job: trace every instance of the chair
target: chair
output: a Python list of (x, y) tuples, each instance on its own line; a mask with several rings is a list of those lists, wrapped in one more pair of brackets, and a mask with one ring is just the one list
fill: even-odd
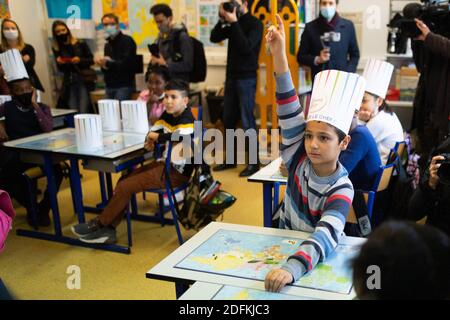
[(406, 141), (399, 141), (398, 143), (397, 141), (393, 149), (392, 148), (389, 154), (387, 164), (393, 163), (396, 161), (397, 155), (401, 161), (407, 160), (406, 157), (407, 157), (407, 153), (404, 152), (407, 150), (406, 145)]
[[(368, 215), (370, 220), (372, 219), (373, 208), (375, 197), (375, 193), (372, 191), (363, 191), (363, 195), (367, 206)], [(349, 223), (358, 224), (358, 223), (354, 209), (351, 205), (349, 213), (347, 217), (347, 221), (345, 222)]]

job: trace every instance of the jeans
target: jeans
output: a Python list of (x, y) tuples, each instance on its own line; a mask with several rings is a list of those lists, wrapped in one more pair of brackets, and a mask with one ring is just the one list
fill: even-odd
[(86, 113), (90, 112), (90, 107), (91, 103), (88, 91), (84, 82), (75, 82), (70, 85), (69, 92), (68, 107), (71, 109), (75, 109), (82, 113)]
[(132, 92), (133, 94), (134, 88), (132, 87), (121, 87), (119, 88), (106, 88), (105, 93), (106, 91), (106, 99), (116, 99), (121, 101), (126, 100), (131, 100)]
[[(247, 79), (239, 79), (227, 80), (225, 86), (223, 120), (225, 129), (235, 129), (239, 119), (241, 119), (242, 127), (244, 131), (251, 129), (256, 130), (256, 125), (254, 113), (256, 88), (256, 78), (249, 78)], [(231, 155), (230, 152), (234, 152), (234, 163), (237, 163), (237, 153), (239, 152), (236, 148), (236, 143), (235, 141), (234, 150), (227, 150), (227, 162), (228, 163), (233, 160), (228, 159)], [(246, 152), (250, 156), (250, 146), (248, 141), (245, 146)], [(246, 162), (248, 163), (252, 162), (249, 158)], [(258, 152), (256, 152), (257, 157), (258, 159)]]
[(254, 113), (256, 86), (256, 78), (249, 78), (247, 79), (239, 79), (227, 80), (225, 86), (224, 108), (223, 113), (223, 118), (225, 129), (235, 129), (237, 123), (240, 117), (242, 124), (243, 130), (252, 129), (256, 129), (256, 125)]

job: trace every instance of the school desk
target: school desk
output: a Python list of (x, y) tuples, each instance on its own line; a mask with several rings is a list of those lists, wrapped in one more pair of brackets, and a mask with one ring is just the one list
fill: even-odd
[(114, 173), (129, 169), (133, 166), (142, 163), (148, 155), (143, 148), (146, 134), (103, 131), (103, 147), (95, 150), (80, 150), (76, 145), (75, 129), (67, 128), (51, 132), (6, 142), (4, 146), (20, 152), (23, 161), (44, 166), (44, 171), (47, 178), (52, 210), (54, 227), (54, 234), (49, 234), (37, 231), (18, 230), (18, 235), (81, 246), (126, 253), (130, 253), (130, 248), (116, 245), (93, 245), (84, 243), (76, 239), (67, 237), (62, 234), (56, 188), (52, 164), (69, 159), (71, 164), (70, 181), (74, 210), (78, 217), (79, 224), (85, 222), (83, 199), (79, 166), (79, 160), (81, 160), (85, 169), (109, 173)]
[[(306, 239), (310, 234), (303, 232), (289, 230), (212, 222), (159, 263), (151, 268), (146, 274), (146, 278), (176, 282), (178, 290), (183, 285), (187, 285), (200, 282), (192, 287), (193, 292), (186, 291), (184, 298), (194, 297), (208, 299), (215, 297), (219, 289), (224, 289), (217, 286), (200, 284), (205, 283), (226, 286), (223, 298), (244, 297), (257, 297), (268, 298), (264, 286), (264, 278), (269, 270), (281, 266), (292, 253), (296, 252), (301, 242)], [(349, 263), (359, 252), (360, 247), (366, 239), (343, 236), (335, 251), (323, 263), (319, 264), (310, 272), (301, 278), (297, 282), (282, 289), (281, 293), (299, 298), (316, 299), (335, 299), (340, 300), (351, 299), (355, 297)], [(203, 288), (205, 292), (199, 293), (198, 287)], [(177, 291), (178, 298), (182, 292)]]
[[(59, 109), (51, 108), (51, 113), (53, 117), (53, 129), (57, 129), (65, 127), (74, 127), (74, 125), (73, 116), (78, 113), (78, 111), (74, 109)], [(0, 117), (0, 122), (4, 121), (4, 117)]]
[(281, 156), (248, 178), (248, 182), (254, 182), (263, 184), (263, 212), (264, 218), (263, 222), (265, 227), (272, 227), (272, 219), (274, 212), (278, 207), (279, 191), (279, 185), (285, 185), (287, 181), (287, 177), (282, 176), (279, 170), (282, 161)]

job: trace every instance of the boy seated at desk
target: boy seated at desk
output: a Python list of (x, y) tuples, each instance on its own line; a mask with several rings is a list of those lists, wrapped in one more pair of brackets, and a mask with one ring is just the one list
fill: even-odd
[[(73, 233), (79, 237), (81, 241), (88, 243), (100, 243), (109, 244), (117, 242), (116, 229), (123, 218), (127, 206), (133, 194), (156, 188), (165, 188), (165, 154), (163, 158), (148, 164), (125, 176), (120, 179), (108, 204), (100, 215), (87, 223), (79, 224), (72, 227)], [(146, 138), (145, 147), (149, 151), (154, 149), (156, 143), (166, 143), (171, 140), (173, 136), (191, 135), (194, 131), (194, 118), (187, 104), (189, 100), (188, 96), (189, 84), (181, 80), (172, 80), (167, 83), (164, 99), (165, 110), (160, 119), (151, 128)], [(192, 161), (188, 162), (189, 159), (175, 159), (171, 158), (172, 165), (170, 173), (170, 183), (175, 188), (189, 181), (193, 168)]]
[[(53, 125), (53, 120), (49, 106), (36, 102), (36, 91), (32, 86), (20, 55), (17, 50), (9, 50), (0, 55), (0, 60), (6, 76), (12, 100), (0, 105), (0, 117), (5, 117), (4, 124), (0, 123), (0, 142), (18, 139), (52, 131)], [(18, 152), (2, 149), (0, 157), (0, 187), (8, 192), (12, 198), (16, 199), (19, 203), (27, 209), (27, 221), (30, 225), (34, 226), (36, 222), (37, 226), (46, 226), (50, 225), (50, 221), (49, 212), (51, 207), (48, 190), (45, 191), (42, 201), (38, 204), (36, 221), (32, 218), (32, 211), (34, 206), (33, 199), (35, 195), (30, 196), (28, 192), (28, 185), (23, 175), (23, 173), (36, 165), (22, 162)], [(56, 186), (58, 190), (62, 180), (62, 170), (59, 164), (54, 166)], [(37, 193), (36, 187), (31, 192)]]
[(268, 291), (278, 292), (286, 285), (294, 282), (311, 270), (320, 262), (326, 259), (334, 250), (342, 235), (352, 201), (354, 192), (346, 170), (338, 161), (340, 152), (346, 148), (350, 140), (348, 133), (356, 107), (361, 103), (365, 87), (365, 80), (358, 75), (334, 70), (329, 70), (318, 73), (315, 79), (309, 112), (305, 117), (292, 82), (285, 50), (285, 33), (281, 18), (277, 15), (278, 27), (271, 26), (266, 37), (273, 59), (276, 81), (277, 111), (281, 128), (282, 143), (281, 154), (288, 170), (288, 178), (285, 196), (280, 218), (280, 228), (303, 231), (311, 234), (281, 268), (271, 270), (266, 276), (265, 287)]

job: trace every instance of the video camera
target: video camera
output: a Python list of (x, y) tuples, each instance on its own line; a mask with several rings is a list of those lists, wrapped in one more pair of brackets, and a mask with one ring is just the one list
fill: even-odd
[(420, 19), (429, 27), (432, 32), (446, 36), (450, 26), (450, 0), (420, 0), (424, 4), (414, 3), (408, 3), (403, 9), (403, 18), (397, 20), (395, 24), (398, 25), (390, 27), (398, 27), (402, 34), (407, 37), (412, 38), (419, 36), (421, 32), (417, 27), (414, 19)]
[(440, 155), (446, 159), (442, 160), (439, 160), (435, 163), (440, 163), (441, 165), (439, 168), (437, 173), (439, 178), (440, 182), (441, 183), (445, 185), (450, 185), (450, 153), (445, 153)]

